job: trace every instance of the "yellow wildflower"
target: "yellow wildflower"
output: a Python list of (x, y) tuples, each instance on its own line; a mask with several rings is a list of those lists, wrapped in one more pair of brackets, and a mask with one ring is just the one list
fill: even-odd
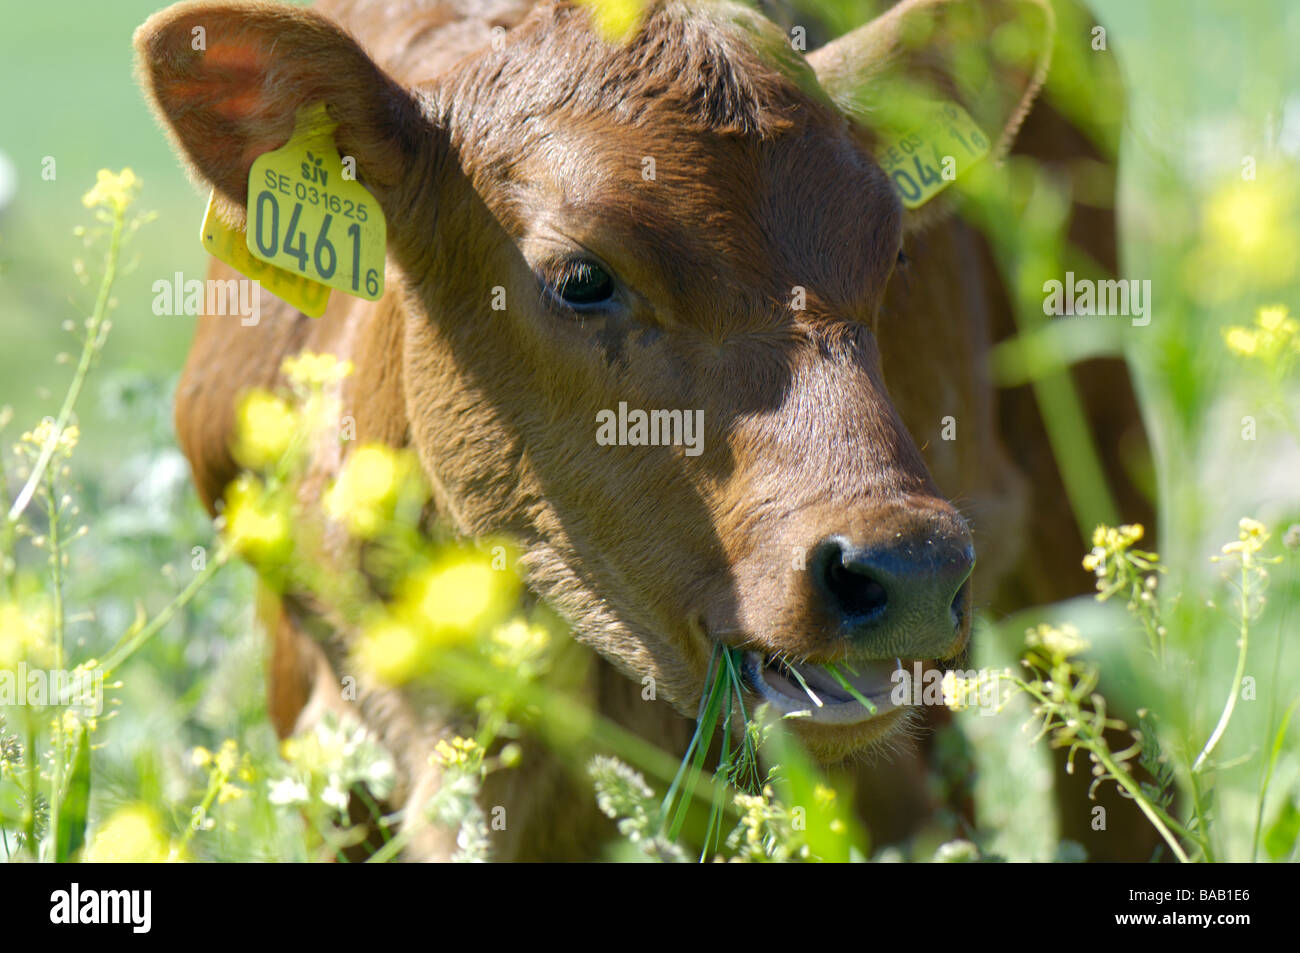
[[(1103, 525), (1097, 526), (1092, 537), (1093, 548), (1083, 559), (1082, 564), (1084, 568), (1095, 573), (1100, 580), (1112, 575), (1115, 560), (1123, 559), (1133, 545), (1144, 537), (1145, 530), (1141, 524), (1126, 524), (1116, 528)], [(1155, 555), (1143, 553), (1139, 557), (1155, 562)]]
[(1240, 538), (1244, 540), (1247, 539), (1267, 538), (1269, 534), (1265, 525), (1258, 521), (1248, 517), (1244, 517), (1239, 522)]
[(484, 561), (475, 558), (459, 559), (426, 572), (414, 579), (409, 605), (436, 630), (435, 642), (455, 643), (468, 639), (495, 614), (505, 608), (512, 593), (514, 577), (508, 573), (495, 571)]
[(514, 574), (492, 570), (486, 561), (478, 557), (454, 556), (426, 569), (412, 574), (403, 581), (390, 611), (377, 614), (364, 626), (357, 647), (357, 660), (362, 668), (388, 684), (401, 684), (423, 675), (440, 653), (452, 647), (468, 645), (482, 634), (490, 655), (500, 664), (521, 665), (543, 652), (549, 639), (544, 630), (509, 629), (494, 632), (492, 628), (513, 605), (518, 582)]
[(98, 719), (75, 708), (67, 708), (62, 711), (56, 722), (65, 736), (73, 738), (78, 737), (83, 727), (93, 732), (98, 728)]
[(471, 770), (476, 769), (481, 763), (485, 753), (483, 747), (475, 740), (457, 736), (449, 743), (445, 740), (438, 740), (431, 762), (448, 768), (455, 767)]
[(1245, 255), (1268, 254), (1268, 242), (1278, 225), (1276, 204), (1269, 190), (1254, 182), (1234, 181), (1216, 191), (1210, 198), (1206, 207), (1206, 224), (1210, 239), (1222, 247), (1236, 250)]
[(375, 445), (368, 445), (359, 448), (348, 457), (338, 478), (325, 496), (325, 507), (330, 516), (348, 525), (349, 529), (358, 536), (369, 536), (374, 532), (382, 515), (382, 506), (395, 487), (397, 469), (391, 449)]
[(41, 608), (26, 610), (17, 603), (7, 602), (0, 605), (0, 668), (14, 669), (22, 660), (39, 665), (49, 661), (52, 651), (49, 639), (51, 628), (48, 610)]
[[(39, 449), (43, 449), (46, 445), (55, 440), (57, 422), (52, 418), (46, 417), (32, 431), (24, 432), (21, 439)], [(55, 446), (55, 450), (69, 456), (79, 441), (79, 429), (75, 424), (71, 424), (57, 434), (57, 442)]]
[(148, 805), (137, 803), (119, 808), (97, 831), (86, 852), (86, 861), (101, 863), (154, 863), (167, 861), (170, 851), (170, 845), (159, 815)]
[(1260, 522), (1250, 518), (1242, 518), (1238, 523), (1239, 531), (1238, 540), (1224, 545), (1221, 550), (1224, 555), (1240, 554), (1247, 561), (1261, 550), (1270, 537), (1266, 527)]
[(268, 561), (284, 554), (291, 544), (289, 521), (283, 505), (266, 496), (263, 485), (257, 479), (245, 474), (233, 483), (226, 493), (226, 535), (236, 550), (253, 560)]
[(1278, 365), (1285, 372), (1291, 358), (1300, 353), (1300, 321), (1290, 317), (1285, 304), (1262, 308), (1257, 312), (1255, 326), (1249, 327), (1234, 325), (1223, 329), (1225, 344), (1232, 352), (1244, 357), (1252, 357), (1270, 364)]
[(1249, 357), (1256, 353), (1258, 346), (1257, 334), (1248, 328), (1237, 326), (1232, 326), (1224, 330), (1225, 344), (1230, 350), (1239, 355)]
[(238, 752), (237, 743), (231, 739), (227, 739), (222, 745), (215, 757), (216, 769), (227, 777), (233, 773), (238, 764)]
[(642, 0), (578, 0), (581, 4), (589, 9), (598, 34), (608, 43), (621, 43), (629, 41), (640, 26), (645, 14), (646, 3)]
[(515, 619), (492, 630), (490, 660), (499, 667), (513, 669), (539, 658), (544, 654), (549, 644), (550, 636), (546, 629), (537, 625), (532, 625), (522, 619)]
[(1261, 329), (1268, 331), (1283, 333), (1294, 336), (1300, 328), (1296, 320), (1288, 317), (1288, 308), (1284, 305), (1276, 305), (1274, 306), (1261, 308), (1257, 314), (1257, 322)]
[(242, 464), (253, 469), (271, 466), (280, 460), (288, 450), (301, 424), (297, 413), (286, 401), (262, 390), (253, 390), (241, 401), (237, 416), (237, 436), (233, 450), (234, 457)]
[(320, 354), (308, 352), (304, 352), (298, 355), (285, 358), (281, 366), (281, 372), (296, 386), (309, 389), (322, 387), (339, 382), (351, 374), (353, 370), (352, 361), (338, 359), (336, 355), (325, 353)]
[(357, 646), (358, 661), (362, 668), (387, 684), (400, 685), (422, 674), (428, 660), (422, 648), (420, 633), (416, 628), (390, 616), (385, 615), (364, 628)]
[(1079, 655), (1091, 646), (1080, 634), (1075, 626), (1067, 623), (1058, 627), (1043, 622), (1036, 627), (1027, 631), (1026, 644), (1032, 648), (1042, 648), (1052, 660), (1058, 662)]
[(388, 517), (402, 483), (413, 472), (409, 456), (382, 444), (365, 444), (349, 455), (338, 478), (327, 492), (324, 499), (325, 509), (332, 518), (344, 524), (352, 534), (361, 538), (371, 538)]
[(1300, 197), (1290, 168), (1271, 166), (1260, 168), (1256, 180), (1229, 179), (1208, 196), (1204, 211), (1202, 238), (1186, 261), (1186, 276), (1190, 289), (1208, 304), (1224, 301), (1247, 289), (1290, 286), (1294, 281), (1297, 260), (1300, 256), (1300, 230), (1296, 226), (1296, 212)]
[(105, 206), (115, 212), (120, 213), (133, 201), (140, 185), (140, 181), (129, 167), (116, 174), (106, 169), (98, 170), (96, 185), (82, 196), (82, 203), (87, 208)]
[(941, 685), (942, 700), (945, 706), (954, 711), (964, 710), (974, 704), (978, 704), (980, 692), (980, 682), (978, 678), (969, 678), (963, 677), (953, 670), (946, 670), (942, 676)]

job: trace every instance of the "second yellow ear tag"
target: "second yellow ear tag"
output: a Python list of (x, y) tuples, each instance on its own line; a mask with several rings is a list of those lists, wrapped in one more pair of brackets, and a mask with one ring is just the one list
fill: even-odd
[(253, 257), (247, 249), (244, 232), (228, 227), (216, 213), (214, 197), (210, 195), (201, 230), (201, 242), (209, 253), (248, 277), (257, 280), (262, 287), (310, 317), (320, 317), (324, 312), (330, 297), (330, 288), (299, 275), (288, 272)]
[(989, 141), (970, 116), (962, 107), (952, 102), (937, 102), (920, 111), (906, 129), (883, 135), (876, 157), (899, 192), (906, 208), (913, 209), (923, 205), (954, 181), (959, 173), (989, 152)]
[(336, 126), (321, 103), (299, 111), (294, 131), (288, 143), (255, 159), (249, 174), (246, 241), (248, 251), (255, 257), (288, 272), (369, 300), (378, 300), (384, 289), (386, 226), (384, 213), (372, 195), (355, 178), (355, 166), (346, 169), (332, 138)]

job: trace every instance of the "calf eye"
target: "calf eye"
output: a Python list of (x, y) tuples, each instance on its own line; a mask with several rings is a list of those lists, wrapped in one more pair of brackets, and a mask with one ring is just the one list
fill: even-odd
[(590, 308), (610, 302), (614, 293), (614, 280), (600, 265), (588, 260), (575, 260), (565, 263), (552, 285), (554, 294), (565, 304), (578, 309)]

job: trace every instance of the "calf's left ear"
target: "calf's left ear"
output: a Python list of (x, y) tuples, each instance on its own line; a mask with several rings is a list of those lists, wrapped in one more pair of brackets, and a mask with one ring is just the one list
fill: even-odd
[(1046, 78), (1056, 23), (1049, 0), (905, 0), (882, 15), (808, 55), (822, 86), (843, 109), (867, 128), (903, 127), (925, 103), (955, 102), (966, 110), (990, 141), (994, 159), (1003, 158)]
[(232, 226), (243, 227), (250, 167), (257, 157), (283, 145), (291, 137), (299, 110), (323, 102), (336, 126), (335, 141), (341, 154), (356, 158), (358, 177), (389, 212), (403, 183), (437, 145), (439, 137), (410, 92), (386, 75), (349, 35), (320, 14), (305, 8), (257, 3), (186, 2), (153, 15), (135, 34), (139, 73), (147, 93), (177, 147), (188, 160), (195, 177), (216, 190), (222, 216)]

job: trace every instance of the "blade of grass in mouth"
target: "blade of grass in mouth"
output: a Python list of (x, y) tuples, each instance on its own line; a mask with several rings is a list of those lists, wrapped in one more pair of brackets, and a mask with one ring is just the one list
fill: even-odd
[[(670, 839), (676, 840), (684, 823), (691, 794), (693, 793), (719, 718), (721, 698), (725, 675), (725, 666), (719, 664), (719, 657), (723, 649), (719, 643), (715, 648), (710, 664), (706, 681), (709, 690), (706, 697), (702, 699), (700, 713), (697, 718), (696, 729), (678, 771), (661, 807), (661, 830), (667, 823), (672, 812), (672, 820), (667, 832)], [(690, 780), (685, 792), (673, 812), (673, 800), (689, 773)]]
[(737, 756), (737, 761), (731, 768), (731, 782), (733, 786), (753, 793), (760, 789), (757, 745), (754, 736), (751, 732), (751, 723), (744, 705), (743, 682), (741, 674), (741, 661), (744, 655), (743, 650), (733, 649), (725, 652), (724, 657), (732, 683), (734, 696), (741, 713), (744, 740)]
[(823, 666), (844, 689), (873, 715), (877, 713), (877, 706), (853, 686), (834, 663), (825, 663)]
[(739, 659), (744, 653), (740, 650), (725, 650), (723, 656), (741, 715), (746, 724), (749, 720), (743, 701), (743, 685), (739, 665)]
[[(723, 784), (717, 784), (711, 801), (710, 812), (700, 856), (701, 864), (707, 860), (711, 842), (716, 850), (720, 844), (722, 832), (723, 793), (725, 789)], [(727, 775), (731, 766), (731, 734), (733, 686), (731, 679), (727, 677), (725, 687), (725, 697), (726, 715), (723, 721), (721, 749), (715, 779), (725, 783), (730, 781)], [(724, 658), (729, 657), (729, 652), (724, 650)]]
[(824, 707), (824, 704), (819, 697), (813, 691), (794, 665), (783, 661), (785, 670), (791, 674), (818, 708)]
[[(707, 692), (702, 695), (697, 715), (695, 732), (661, 806), (660, 833), (676, 841), (684, 824), (690, 803), (694, 796), (713, 736), (721, 719), (723, 734), (717, 768), (713, 775), (714, 787), (700, 860), (706, 860), (711, 846), (715, 851), (721, 844), (723, 819), (726, 812), (725, 796), (727, 787), (753, 791), (759, 788), (758, 752), (743, 698), (743, 687), (739, 663), (743, 651), (719, 646), (715, 647), (706, 678)], [(744, 738), (738, 747), (733, 747), (731, 732), (736, 706), (743, 724)]]

